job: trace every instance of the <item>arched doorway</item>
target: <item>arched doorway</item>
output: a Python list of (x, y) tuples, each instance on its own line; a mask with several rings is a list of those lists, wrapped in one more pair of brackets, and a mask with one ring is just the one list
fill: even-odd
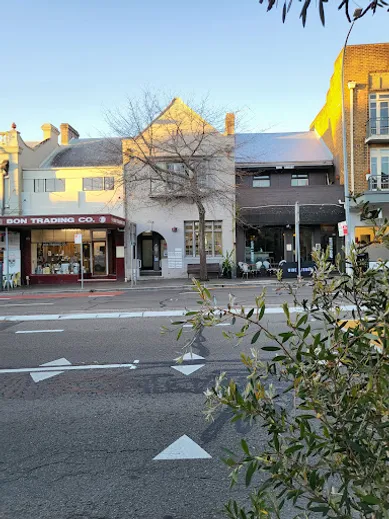
[(167, 256), (167, 247), (166, 240), (158, 232), (152, 231), (145, 231), (138, 236), (138, 241), (137, 245), (138, 253), (138, 259), (141, 261), (140, 265), (140, 276), (162, 276), (162, 259)]

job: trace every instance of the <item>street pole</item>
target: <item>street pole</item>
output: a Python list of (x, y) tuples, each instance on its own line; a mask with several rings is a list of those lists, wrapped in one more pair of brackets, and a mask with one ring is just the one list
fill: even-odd
[(361, 14), (361, 9), (356, 9), (354, 12), (354, 18), (345, 40), (342, 57), (341, 78), (341, 95), (342, 117), (342, 136), (343, 158), (344, 182), (344, 193), (345, 201), (344, 205), (345, 215), (345, 219), (347, 226), (347, 233), (345, 236), (346, 272), (350, 275), (352, 270), (347, 259), (349, 255), (351, 242), (350, 215), (350, 200), (349, 179), (348, 168), (347, 145), (347, 141), (346, 122), (344, 93), (345, 73), (345, 58), (348, 40), (355, 23)]
[(80, 260), (81, 266), (80, 264), (81, 272), (81, 288), (83, 291), (84, 285), (84, 278), (83, 261), (83, 242), (81, 237), (80, 248)]
[(299, 202), (296, 202), (295, 205), (295, 257), (297, 264), (297, 280), (300, 281), (301, 279), (301, 264), (300, 241), (300, 213)]
[(7, 289), (9, 292), (9, 284), (10, 286), (9, 279), (9, 242), (8, 227), (5, 227), (5, 254), (6, 274), (6, 283)]

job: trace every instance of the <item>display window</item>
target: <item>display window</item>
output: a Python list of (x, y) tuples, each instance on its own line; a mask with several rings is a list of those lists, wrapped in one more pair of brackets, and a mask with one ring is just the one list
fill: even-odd
[(80, 245), (74, 243), (74, 234), (82, 234), (83, 244), (83, 270), (84, 274), (92, 274), (103, 275), (107, 274), (107, 230), (63, 229), (31, 230), (31, 256), (32, 274), (41, 275), (49, 274), (66, 275), (70, 274), (79, 275), (81, 271), (81, 254)]

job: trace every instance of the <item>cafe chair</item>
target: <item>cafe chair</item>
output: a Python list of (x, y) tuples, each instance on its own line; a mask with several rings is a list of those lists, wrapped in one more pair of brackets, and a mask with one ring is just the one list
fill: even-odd
[(242, 266), (240, 267), (242, 271), (242, 279), (245, 275), (248, 280), (248, 278), (250, 273), (250, 269), (248, 264), (246, 263), (242, 263)]
[(254, 272), (256, 275), (261, 274), (261, 269), (263, 268), (263, 264), (262, 261), (257, 261), (255, 265), (255, 269)]

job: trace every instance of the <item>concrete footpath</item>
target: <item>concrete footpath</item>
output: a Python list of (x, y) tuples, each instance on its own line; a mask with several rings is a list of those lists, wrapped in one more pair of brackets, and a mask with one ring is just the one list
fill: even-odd
[[(170, 279), (150, 280), (140, 280), (131, 287), (131, 283), (111, 281), (103, 281), (89, 282), (85, 283), (83, 290), (79, 285), (69, 284), (41, 285), (23, 286), (12, 289), (0, 291), (0, 298), (16, 296), (23, 296), (43, 294), (82, 293), (105, 292), (164, 290), (180, 290), (184, 289), (189, 290), (193, 287), (193, 282), (189, 279)], [(212, 279), (203, 284), (208, 288), (239, 287), (241, 288), (273, 286), (281, 286), (280, 282), (274, 277), (260, 278), (244, 279), (240, 278), (232, 279)], [(282, 281), (282, 285), (290, 284), (302, 287), (311, 285), (312, 281), (308, 279), (298, 283), (296, 279)]]

